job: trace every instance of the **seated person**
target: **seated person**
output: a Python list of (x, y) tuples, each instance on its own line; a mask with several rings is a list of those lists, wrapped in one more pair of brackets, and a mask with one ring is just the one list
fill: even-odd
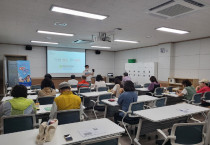
[[(47, 74), (44, 76), (44, 79), (47, 78), (49, 78), (51, 81), (52, 79), (52, 76), (49, 74)], [(53, 81), (52, 81), (52, 85), (51, 88), (55, 89), (55, 87)], [(44, 88), (43, 83), (42, 81), (41, 83), (41, 89), (43, 89)]]
[(112, 90), (111, 88), (111, 92), (118, 98), (119, 97), (122, 92), (123, 94), (124, 89), (123, 88), (123, 84), (122, 86), (121, 82), (119, 78), (115, 78), (114, 83), (115, 81), (115, 86), (114, 86)]
[(192, 100), (193, 95), (196, 94), (196, 90), (195, 89), (192, 85), (192, 83), (188, 80), (183, 80), (182, 84), (184, 87), (183, 91), (179, 92), (177, 92), (177, 94), (179, 97), (184, 96), (184, 98), (190, 101), (191, 100)]
[(52, 106), (50, 114), (50, 118), (53, 119), (56, 111), (62, 110), (79, 109), (80, 109), (81, 99), (79, 96), (73, 94), (70, 87), (70, 84), (66, 82), (63, 82), (59, 84), (59, 92), (61, 93), (60, 96), (56, 97), (54, 100), (53, 106)]
[(71, 85), (77, 85), (78, 84), (78, 80), (75, 79), (75, 75), (71, 75), (71, 80), (70, 80), (67, 82)]
[(103, 79), (101, 75), (97, 75), (96, 78), (95, 85), (94, 83), (94, 88), (97, 90), (98, 87), (106, 87), (106, 84), (104, 80), (103, 82)]
[(79, 83), (78, 81), (77, 87), (78, 89), (84, 87), (89, 87), (90, 85), (86, 80), (86, 75), (85, 77), (83, 74), (82, 79)]
[(148, 90), (153, 93), (154, 93), (155, 88), (160, 87), (160, 85), (157, 80), (155, 76), (151, 76), (150, 79), (151, 82), (149, 86), (148, 85)]
[[(123, 111), (127, 112), (129, 107), (130, 103), (136, 102), (137, 100), (138, 95), (134, 92), (135, 90), (134, 83), (131, 81), (126, 81), (124, 85), (124, 90), (125, 92), (120, 95), (118, 99), (118, 103), (121, 107)], [(114, 119), (115, 123), (119, 124), (118, 123), (118, 121), (121, 121), (124, 115), (124, 113), (122, 112), (117, 112), (116, 114), (115, 112)], [(132, 118), (126, 117), (126, 119), (131, 120), (136, 120), (136, 118)]]
[(35, 114), (36, 112), (36, 108), (33, 100), (31, 99), (27, 99), (27, 88), (25, 86), (21, 85), (17, 85), (15, 86), (14, 86), (11, 92), (11, 94), (14, 98), (10, 100), (3, 102), (0, 106), (0, 117), (5, 116), (18, 115), (31, 114)]
[(206, 79), (201, 79), (203, 80), (199, 81), (199, 86), (196, 87), (196, 93), (200, 93), (204, 94), (205, 92), (209, 92), (210, 91), (210, 87), (208, 85), (209, 81)]
[(122, 81), (122, 85), (123, 84), (127, 81), (132, 79), (129, 77), (127, 72), (124, 72)]
[(38, 97), (51, 96), (56, 96), (56, 91), (55, 90), (51, 88), (53, 84), (52, 80), (48, 78), (46, 78), (42, 81), (43, 89), (38, 92)]

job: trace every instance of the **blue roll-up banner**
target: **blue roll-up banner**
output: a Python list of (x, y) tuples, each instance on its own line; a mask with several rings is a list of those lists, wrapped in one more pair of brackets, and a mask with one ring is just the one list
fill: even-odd
[(19, 84), (22, 85), (27, 86), (31, 86), (31, 78), (30, 74), (31, 76), (30, 69), (30, 62), (28, 61), (23, 61), (19, 60), (18, 62), (17, 60), (18, 75)]

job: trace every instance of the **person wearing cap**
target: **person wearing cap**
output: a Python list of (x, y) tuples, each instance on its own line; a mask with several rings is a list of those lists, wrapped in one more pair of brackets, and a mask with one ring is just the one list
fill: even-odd
[(80, 109), (81, 99), (79, 96), (73, 94), (71, 90), (70, 84), (67, 82), (63, 82), (59, 84), (59, 90), (61, 94), (59, 95), (61, 96), (56, 97), (54, 100), (54, 102), (51, 109), (50, 117), (51, 119), (55, 118), (54, 116), (56, 111), (62, 110), (79, 109)]
[(199, 86), (196, 87), (196, 93), (200, 93), (204, 94), (205, 92), (209, 92), (210, 91), (210, 87), (208, 85), (209, 81), (206, 79), (201, 79), (203, 80), (199, 81)]
[(85, 65), (85, 70), (83, 71), (83, 75), (86, 76), (86, 81), (91, 83), (91, 79), (94, 74), (94, 72), (93, 71), (95, 70), (92, 71), (89, 70), (89, 65)]

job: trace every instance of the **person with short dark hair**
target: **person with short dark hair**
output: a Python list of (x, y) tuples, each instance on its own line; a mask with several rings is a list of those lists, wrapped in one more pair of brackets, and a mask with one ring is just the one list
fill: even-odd
[(182, 92), (177, 92), (177, 93), (179, 97), (184, 96), (184, 98), (190, 101), (192, 98), (195, 93), (196, 95), (196, 90), (195, 89), (192, 85), (192, 83), (188, 80), (187, 79), (182, 81), (182, 85), (184, 86), (184, 90), (183, 88)]
[(27, 99), (27, 88), (25, 86), (21, 85), (18, 85), (14, 86), (11, 92), (11, 96), (15, 97), (14, 98), (10, 100), (3, 102), (0, 106), (0, 117), (5, 116), (17, 115), (30, 114), (35, 114), (36, 112), (36, 108), (33, 100), (31, 99)]
[(67, 82), (63, 82), (59, 84), (59, 90), (61, 94), (59, 95), (61, 96), (56, 97), (54, 100), (53, 107), (52, 105), (50, 116), (51, 120), (53, 118), (55, 118), (55, 112), (61, 110), (79, 109), (80, 109), (81, 99), (79, 96), (73, 94), (71, 90), (70, 84)]
[(123, 84), (127, 81), (131, 80), (131, 78), (129, 77), (127, 72), (124, 72), (123, 75), (122, 84)]
[[(52, 79), (52, 76), (49, 74), (45, 74), (44, 79), (47, 78), (49, 78), (51, 81)], [(44, 87), (44, 82), (42, 80), (41, 85), (41, 89), (45, 88)], [(52, 86), (50, 87), (53, 89), (55, 89), (55, 86), (52, 80)]]
[(56, 96), (56, 91), (55, 90), (51, 88), (53, 84), (52, 80), (50, 78), (46, 77), (42, 82), (42, 84), (44, 88), (38, 92), (38, 97), (52, 96)]
[(151, 82), (149, 86), (148, 85), (148, 89), (150, 92), (154, 92), (155, 88), (155, 86), (161, 87), (160, 86), (160, 85), (155, 76), (151, 76), (150, 78), (150, 82)]
[[(138, 96), (136, 92), (135, 94), (135, 89), (134, 84), (133, 82), (128, 80), (128, 81), (125, 82), (124, 87), (124, 93), (121, 94), (118, 99), (118, 103), (121, 107), (123, 111), (127, 112), (130, 104), (137, 101)], [(119, 113), (115, 113), (114, 117), (115, 123), (118, 123), (118, 121), (121, 121), (124, 115), (124, 113), (122, 112), (117, 112)], [(132, 120), (132, 118), (126, 117), (128, 120), (128, 118)]]
[(71, 75), (71, 80), (68, 80), (68, 83), (71, 85), (77, 85), (78, 84), (78, 80), (75, 79), (75, 75)]
[(100, 87), (106, 87), (106, 84), (104, 80), (103, 82), (103, 77), (101, 75), (97, 75), (96, 77), (96, 81), (95, 82), (94, 87), (96, 90)]
[(85, 65), (85, 70), (83, 71), (83, 75), (86, 76), (86, 81), (90, 83), (91, 83), (91, 79), (94, 74), (94, 70), (90, 71), (92, 70), (89, 70), (89, 65)]
[(86, 75), (85, 77), (83, 74), (82, 79), (79, 83), (78, 81), (77, 87), (78, 89), (81, 88), (86, 87), (90, 87), (90, 85), (86, 80)]
[(122, 92), (123, 94), (124, 89), (123, 88), (123, 84), (122, 86), (121, 82), (119, 78), (115, 78), (114, 82), (115, 84), (115, 85), (111, 91), (117, 98), (119, 97)]

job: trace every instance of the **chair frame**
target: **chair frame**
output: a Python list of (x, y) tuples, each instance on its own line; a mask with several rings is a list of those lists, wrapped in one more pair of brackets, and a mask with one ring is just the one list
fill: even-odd
[(165, 99), (164, 103), (164, 107), (165, 105), (166, 107), (167, 97), (162, 97), (154, 101), (154, 106), (151, 108), (157, 108), (156, 103), (159, 99), (160, 100)]
[(200, 103), (194, 103), (195, 98), (194, 100), (195, 95), (199, 95), (198, 94), (202, 96), (202, 93), (197, 93), (193, 95), (191, 100), (183, 99), (185, 101), (189, 104), (197, 105), (197, 106), (201, 104), (202, 98), (201, 96)]
[(98, 92), (101, 92), (97, 90), (99, 90), (99, 88), (106, 88), (107, 90), (105, 91), (108, 91), (108, 87), (99, 87), (95, 90)]
[(37, 127), (39, 125), (37, 124), (36, 123), (36, 119), (35, 114), (29, 114), (27, 115), (18, 115), (6, 116), (2, 116), (1, 119), (1, 126), (0, 130), (3, 132), (0, 134), (4, 134), (4, 119), (16, 118), (23, 117), (27, 117), (31, 116), (33, 120), (33, 128)]
[[(41, 98), (50, 98), (54, 97), (55, 100), (56, 96), (43, 96), (41, 97), (37, 97), (36, 102), (40, 102), (38, 100)], [(45, 105), (47, 105), (46, 103)], [(53, 104), (53, 103), (52, 102), (52, 104)], [(41, 104), (40, 103), (40, 105), (41, 105)]]
[[(160, 133), (164, 138), (165, 139), (162, 145), (165, 145), (168, 141), (169, 140), (170, 140), (172, 145), (184, 145), (182, 144), (175, 143), (176, 138), (175, 134), (176, 130), (177, 127), (182, 126), (186, 126), (197, 125), (201, 125), (205, 126), (206, 123), (204, 122), (200, 122), (202, 123), (182, 123), (174, 124), (171, 131), (171, 135), (167, 136), (165, 134), (162, 130), (158, 129), (157, 128), (158, 133)], [(202, 137), (203, 135), (202, 142), (198, 144), (193, 144), (196, 145), (203, 145), (204, 143), (204, 139), (206, 135), (205, 135), (204, 131), (204, 127), (203, 126), (202, 133)]]
[(90, 91), (87, 92), (91, 92), (91, 89), (90, 87), (80, 87), (78, 90), (78, 94), (82, 93), (81, 92), (80, 93), (81, 89), (85, 89), (89, 88), (90, 90)]

